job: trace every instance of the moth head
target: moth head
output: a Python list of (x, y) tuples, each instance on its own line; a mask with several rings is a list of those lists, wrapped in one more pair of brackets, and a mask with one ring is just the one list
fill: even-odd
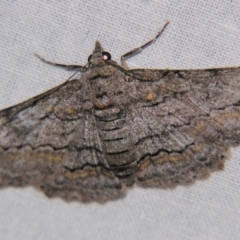
[(88, 57), (88, 62), (91, 63), (95, 63), (93, 62), (99, 63), (103, 61), (105, 62), (106, 61), (111, 60), (111, 56), (110, 53), (107, 52), (103, 50), (103, 49), (100, 42), (98, 41), (96, 41), (94, 50), (92, 54)]

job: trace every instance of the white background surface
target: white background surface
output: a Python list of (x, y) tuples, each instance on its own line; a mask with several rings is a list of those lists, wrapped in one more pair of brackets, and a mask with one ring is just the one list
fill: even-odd
[[(240, 0), (224, 1), (177, 0), (173, 1), (157, 0), (153, 1), (141, 0), (102, 0), (95, 1), (51, 0), (19, 0), (5, 1), (1, 0), (0, 6), (0, 109), (13, 105), (45, 91), (63, 82), (71, 73), (44, 64), (32, 55), (35, 51), (46, 58), (59, 62), (85, 64), (92, 51), (96, 38), (100, 41), (107, 51), (111, 52), (113, 59), (119, 61), (121, 55), (154, 37), (168, 19), (171, 23), (158, 41), (136, 56), (128, 60), (129, 68), (203, 68), (233, 66), (240, 66)], [(0, 239), (149, 239), (219, 239), (239, 239), (240, 233), (240, 148), (234, 150), (231, 160), (226, 163), (225, 171), (215, 173), (207, 180), (198, 182), (190, 187), (178, 187), (173, 190), (145, 189), (137, 188), (130, 189), (124, 199), (102, 205), (96, 204), (66, 203), (60, 199), (49, 199), (39, 192), (31, 188), (19, 189), (8, 188), (0, 191)]]

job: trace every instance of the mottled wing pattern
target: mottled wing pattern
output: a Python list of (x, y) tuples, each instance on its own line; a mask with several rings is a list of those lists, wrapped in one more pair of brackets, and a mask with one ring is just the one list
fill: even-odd
[(132, 107), (137, 112), (133, 118), (133, 131), (135, 131), (136, 140), (135, 142), (138, 155), (138, 171), (136, 175), (136, 180), (140, 186), (149, 186), (172, 187), (178, 184), (188, 184), (193, 182), (197, 179), (206, 178), (211, 171), (223, 169), (224, 162), (229, 155), (229, 148), (240, 144), (240, 68), (227, 68), (225, 69), (193, 70), (143, 70), (139, 69), (133, 70), (129, 70), (129, 75), (135, 76), (129, 82), (130, 89), (129, 93), (133, 102)]
[(67, 82), (44, 94), (11, 108), (1, 111), (0, 120), (0, 187), (10, 186), (21, 186), (32, 185), (42, 190), (49, 196), (60, 196), (67, 200), (72, 200), (77, 199), (83, 201), (97, 200), (102, 201), (109, 199), (119, 198), (124, 192), (120, 182), (111, 172), (102, 151), (101, 142), (99, 138), (91, 101), (89, 93), (86, 88), (86, 81), (83, 74), (82, 81), (78, 79)]
[(42, 190), (49, 196), (59, 196), (67, 200), (94, 201), (105, 201), (123, 196), (125, 192), (125, 186), (130, 186), (136, 183), (141, 186), (158, 187), (173, 187), (179, 184), (187, 184), (206, 177), (213, 171), (223, 169), (224, 163), (229, 154), (230, 147), (239, 145), (240, 135), (240, 68), (235, 68), (200, 70), (160, 70), (142, 69), (126, 70), (112, 61), (102, 59), (102, 47), (97, 41), (96, 46), (88, 66), (80, 79), (69, 81), (41, 95), (13, 107), (0, 112), (0, 186), (22, 186), (31, 185)]

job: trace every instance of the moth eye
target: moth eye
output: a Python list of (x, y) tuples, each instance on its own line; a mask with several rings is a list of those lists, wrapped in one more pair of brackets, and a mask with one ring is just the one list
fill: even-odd
[(92, 55), (93, 54), (89, 55), (88, 59), (88, 63), (91, 59), (92, 57)]
[(106, 52), (102, 52), (102, 59), (105, 61), (111, 60), (111, 56), (110, 53)]

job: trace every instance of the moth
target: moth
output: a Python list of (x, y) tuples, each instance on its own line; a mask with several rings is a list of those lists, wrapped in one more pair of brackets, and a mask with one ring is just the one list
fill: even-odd
[(0, 187), (14, 186), (18, 187), (31, 186), (41, 190), (49, 197), (60, 197), (68, 201), (75, 200), (86, 202), (92, 201), (103, 202), (113, 199), (117, 199), (125, 195), (128, 187), (135, 185), (146, 187), (173, 188), (178, 185), (189, 185), (197, 180), (207, 178), (211, 172), (223, 169), (225, 161), (230, 155), (230, 147), (239, 146), (240, 139), (240, 67), (189, 70), (173, 69), (128, 69), (124, 59), (140, 51), (158, 38), (168, 24), (168, 21), (155, 38), (122, 56), (120, 65), (111, 59), (111, 55), (102, 48), (100, 42), (96, 41), (94, 49), (87, 62), (84, 66), (53, 63), (37, 55), (44, 62), (81, 73), (81, 78), (73, 76), (62, 84), (38, 96), (12, 107), (0, 111)]

